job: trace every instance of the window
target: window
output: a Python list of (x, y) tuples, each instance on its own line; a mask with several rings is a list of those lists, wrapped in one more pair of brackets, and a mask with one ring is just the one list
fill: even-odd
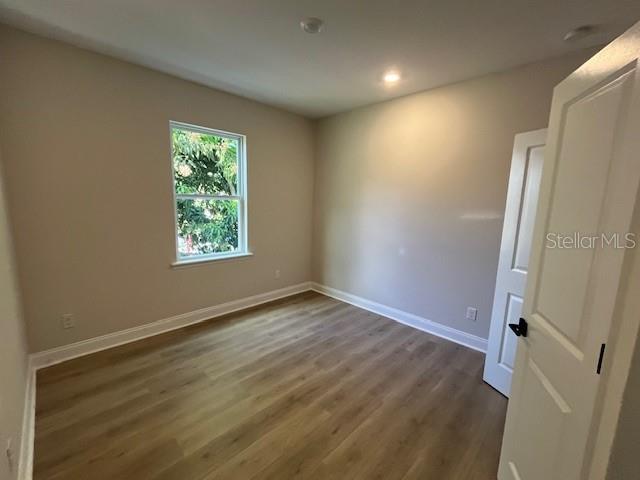
[(245, 136), (175, 122), (171, 122), (171, 146), (175, 199), (177, 263), (193, 260), (206, 260), (247, 254)]

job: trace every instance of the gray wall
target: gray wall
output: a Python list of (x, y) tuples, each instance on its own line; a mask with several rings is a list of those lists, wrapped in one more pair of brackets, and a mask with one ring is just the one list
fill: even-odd
[[(319, 122), (317, 135), (313, 267), (314, 279), (321, 283), (449, 326), (482, 337), (487, 337), (488, 333), (513, 140), (515, 133), (547, 127), (553, 87), (593, 53), (589, 51), (455, 84), (330, 117)], [(466, 306), (478, 307), (478, 321), (464, 320)]]
[[(156, 320), (310, 280), (312, 192), (313, 186), (313, 124), (305, 118), (115, 59), (5, 27), (0, 27), (0, 57), (3, 61), (0, 82), (0, 133), (6, 161), (7, 190), (31, 349), (38, 351), (148, 323)], [(170, 166), (169, 120), (177, 120), (247, 135), (248, 175), (249, 244), (253, 257), (177, 269), (169, 268), (175, 257), (174, 220)], [(76, 329), (62, 330), (59, 323), (62, 313), (74, 313)], [(275, 279), (274, 270), (281, 270), (281, 278)]]
[[(2, 161), (0, 157), (0, 442), (2, 458), (0, 462), (0, 476), (2, 480), (16, 479), (20, 452), (21, 432), (27, 376), (27, 345), (21, 311), (9, 224), (7, 220), (2, 167)], [(12, 440), (14, 459), (13, 471), (10, 471), (5, 456), (5, 450), (8, 438)]]

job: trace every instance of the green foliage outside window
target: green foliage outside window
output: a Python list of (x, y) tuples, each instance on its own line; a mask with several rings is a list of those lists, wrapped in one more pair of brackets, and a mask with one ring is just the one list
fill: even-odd
[[(238, 141), (230, 138), (195, 132), (173, 127), (172, 132), (172, 153), (177, 204), (177, 227), (179, 255), (183, 257), (234, 251), (238, 249), (238, 223), (239, 201), (236, 197), (238, 190)], [(229, 200), (211, 197), (230, 196)]]

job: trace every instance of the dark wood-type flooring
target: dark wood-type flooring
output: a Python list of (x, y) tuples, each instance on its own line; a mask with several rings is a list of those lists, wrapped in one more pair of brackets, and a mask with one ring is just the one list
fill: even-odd
[(34, 480), (145, 480), (254, 479), (265, 480), (312, 479), (495, 480), (507, 400), (481, 381), (484, 355), (330, 298), (310, 292), (74, 360), (38, 371)]

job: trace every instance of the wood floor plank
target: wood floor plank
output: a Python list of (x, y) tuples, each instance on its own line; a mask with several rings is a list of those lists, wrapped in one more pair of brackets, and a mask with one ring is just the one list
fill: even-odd
[(60, 364), (38, 372), (34, 480), (105, 479), (192, 480), (217, 479), (270, 480), (283, 479), (436, 479), (484, 480), (495, 479), (507, 400), (481, 381), (483, 355), (328, 297), (309, 292)]

